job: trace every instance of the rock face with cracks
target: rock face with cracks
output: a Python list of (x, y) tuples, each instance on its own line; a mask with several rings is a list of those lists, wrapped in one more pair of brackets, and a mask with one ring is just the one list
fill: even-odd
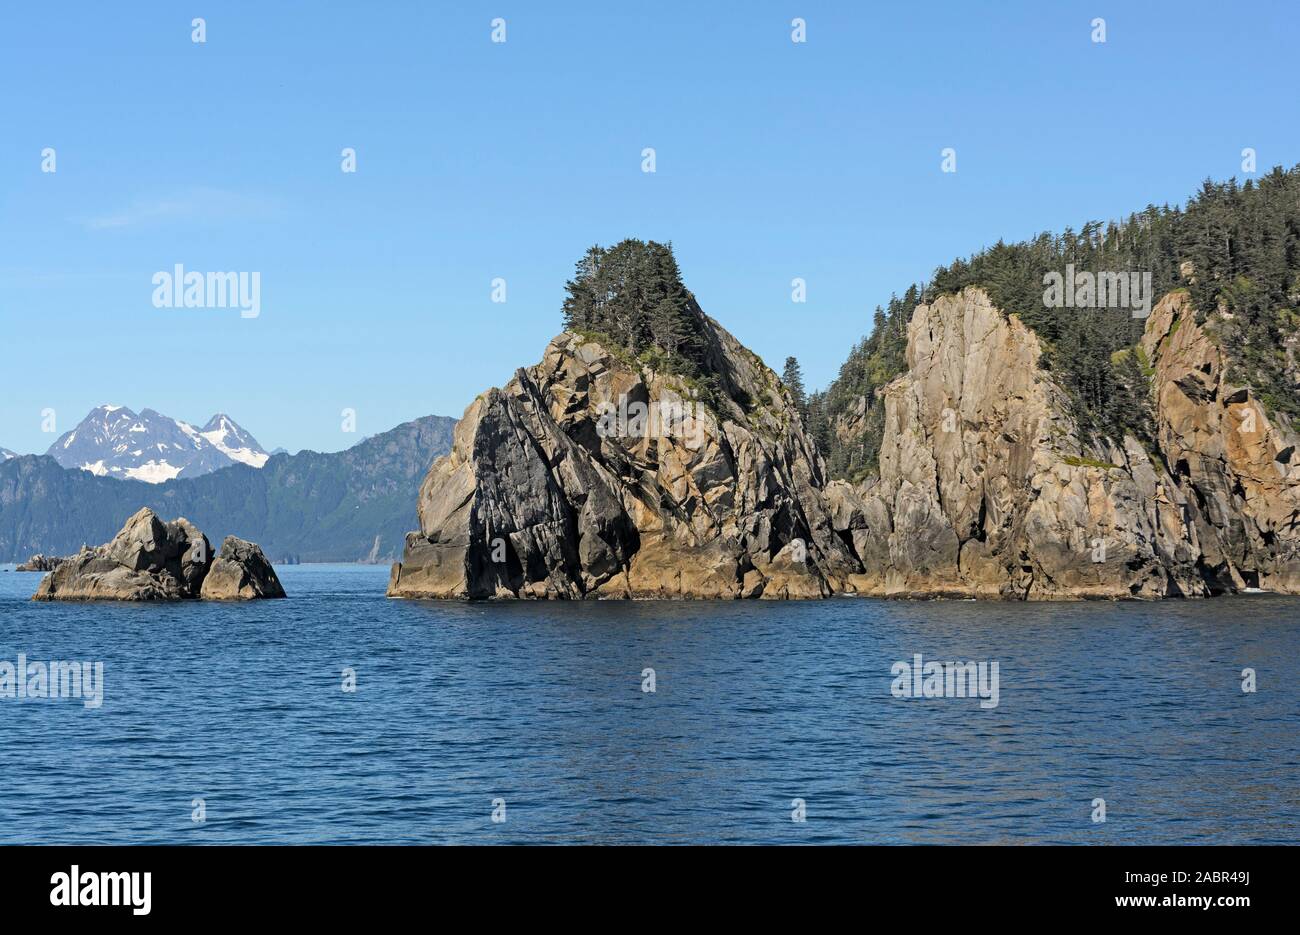
[(883, 388), (885, 428), (879, 476), (856, 488), (832, 484), (837, 530), (851, 536), (865, 571), (852, 582), (859, 592), (883, 595), (939, 595), (1041, 599), (1152, 597), (1205, 591), (1195, 566), (1194, 534), (1182, 514), (1181, 499), (1168, 473), (1131, 438), (1122, 443), (1085, 441), (1070, 414), (1069, 399), (1039, 364), (1041, 349), (1035, 334), (992, 306), (982, 290), (969, 289), (917, 307), (908, 330), (908, 371)]
[(1252, 588), (1300, 594), (1300, 464), (1295, 456), (1298, 435), (1284, 418), (1270, 418), (1251, 390), (1228, 381), (1225, 357), (1199, 324), (1187, 295), (1181, 291), (1170, 294), (1153, 311), (1141, 343), (1155, 371), (1153, 381), (1159, 445), (1187, 509), (1192, 538), (1198, 550), (1197, 564), (1209, 592), (1216, 593)]
[(907, 371), (882, 389), (885, 425), (878, 474), (859, 485), (830, 480), (785, 388), (769, 369), (712, 320), (707, 320), (712, 368), (723, 391), (707, 407), (685, 382), (591, 336), (565, 332), (550, 343), (541, 362), (473, 401), (457, 428), (452, 452), (434, 463), (419, 492), (419, 524), (390, 576), (389, 596), (417, 598), (813, 598), (842, 593), (1047, 600), (1204, 596), (1254, 587), (1300, 593), (1300, 469), (1290, 426), (1269, 417), (1248, 389), (1226, 383), (1225, 362), (1180, 291), (1166, 296), (1152, 311), (1141, 346), (1153, 371), (1150, 390), (1159, 450), (1149, 451), (1135, 439), (1089, 438), (1075, 422), (1067, 394), (1039, 364), (1042, 350), (1036, 334), (992, 305), (983, 290), (972, 288), (917, 306), (908, 330)]
[(452, 453), (435, 461), (419, 492), (420, 531), (409, 535), (403, 561), (392, 568), (390, 596), (452, 598), (650, 598), (823, 597), (837, 591), (859, 566), (849, 547), (833, 530), (823, 495), (825, 469), (785, 388), (773, 372), (718, 325), (708, 319), (709, 354), (723, 391), (711, 406), (699, 399), (685, 380), (638, 361), (597, 339), (565, 332), (550, 343), (539, 365), (519, 370), (505, 388), (488, 390), (471, 404), (457, 427)]
[(266, 559), (259, 545), (228, 535), (203, 581), (199, 596), (205, 600), (235, 601), (263, 598), (282, 598), (286, 596), (270, 562)]

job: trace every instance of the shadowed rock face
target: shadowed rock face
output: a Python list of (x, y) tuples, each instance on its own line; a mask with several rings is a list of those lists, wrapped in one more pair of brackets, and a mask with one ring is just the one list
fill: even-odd
[(1131, 436), (1121, 443), (1084, 437), (1064, 392), (1039, 365), (1040, 343), (1030, 330), (992, 306), (983, 290), (971, 288), (916, 307), (908, 329), (908, 370), (882, 389), (885, 425), (878, 475), (857, 486), (826, 479), (823, 465), (784, 389), (771, 371), (710, 319), (714, 367), (725, 390), (718, 411), (701, 411), (692, 429), (664, 418), (649, 431), (611, 431), (601, 413), (638, 401), (653, 411), (691, 401), (687, 386), (591, 339), (565, 333), (551, 342), (541, 362), (474, 400), (457, 428), (452, 452), (434, 463), (420, 490), (420, 531), (408, 535), (404, 558), (390, 574), (389, 596), (445, 598), (645, 598), (822, 597), (841, 592), (888, 596), (953, 596), (1034, 600), (1202, 596), (1254, 586), (1300, 593), (1300, 464), (1291, 427), (1269, 418), (1247, 390), (1225, 384), (1221, 357), (1179, 292), (1164, 297), (1148, 320), (1143, 348), (1154, 369), (1152, 388), (1160, 451), (1148, 452)]
[(115, 600), (132, 601), (197, 599), (204, 595), (206, 580), (213, 568), (222, 567), (222, 582), (232, 577), (230, 565), (247, 562), (245, 573), (253, 580), (264, 581), (267, 571), (277, 593), (251, 593), (248, 597), (285, 596), (257, 546), (250, 546), (256, 555), (232, 545), (232, 541), (246, 547), (251, 545), (229, 536), (216, 563), (208, 539), (185, 518), (165, 523), (150, 510), (141, 508), (109, 543), (95, 548), (84, 548), (76, 555), (66, 559), (41, 581), (32, 600)]
[(200, 596), (203, 600), (244, 600), (260, 598), (282, 598), (286, 596), (273, 568), (257, 545), (229, 535), (224, 541), (220, 553), (213, 562), (202, 584)]

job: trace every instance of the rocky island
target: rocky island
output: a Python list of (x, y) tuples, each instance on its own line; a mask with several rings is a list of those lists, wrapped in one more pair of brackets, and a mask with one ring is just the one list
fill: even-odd
[(84, 547), (78, 554), (66, 558), (42, 580), (32, 600), (39, 601), (73, 600), (166, 601), (202, 599), (224, 601), (286, 597), (274, 570), (258, 546), (228, 535), (216, 557), (205, 535), (184, 517), (167, 523), (146, 507), (133, 515), (110, 542), (95, 548)]

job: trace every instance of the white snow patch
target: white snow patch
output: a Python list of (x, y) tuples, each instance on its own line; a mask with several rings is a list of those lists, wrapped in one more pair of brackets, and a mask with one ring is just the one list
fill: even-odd
[(231, 448), (226, 442), (228, 431), (226, 421), (222, 420), (221, 427), (209, 432), (201, 433), (201, 436), (221, 452), (233, 460), (257, 468), (262, 468), (269, 459), (269, 455), (261, 452), (256, 452), (247, 447)]
[(202, 448), (204, 441), (204, 437), (194, 426), (180, 420), (173, 420), (183, 433), (192, 439), (195, 448)]
[(262, 468), (269, 459), (269, 455), (261, 452), (255, 452), (251, 449), (247, 448), (231, 449), (219, 446), (221, 451), (234, 460), (258, 468)]
[(150, 483), (160, 483), (174, 478), (180, 473), (181, 469), (172, 465), (165, 461), (155, 461), (151, 460), (140, 466), (126, 469), (124, 473), (129, 478)]

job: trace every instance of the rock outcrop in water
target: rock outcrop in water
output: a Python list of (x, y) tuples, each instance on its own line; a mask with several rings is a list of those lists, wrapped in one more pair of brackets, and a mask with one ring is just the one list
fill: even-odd
[(917, 307), (909, 325), (907, 371), (883, 389), (885, 428), (879, 476), (855, 489), (838, 482), (827, 489), (835, 510), (837, 530), (852, 537), (865, 573), (853, 581), (860, 592), (887, 595), (938, 595), (1048, 599), (1082, 597), (1154, 597), (1202, 590), (1178, 495), (1170, 477), (1136, 442), (1089, 444), (1081, 438), (1066, 396), (1038, 364), (1041, 351), (1036, 335), (992, 306), (983, 291), (972, 289)]
[(21, 572), (45, 572), (52, 571), (68, 559), (64, 557), (50, 556), (39, 553), (30, 557), (27, 562), (17, 565), (15, 570)]
[[(1148, 450), (1131, 436), (1120, 443), (1087, 437), (1076, 424), (1068, 396), (1039, 364), (1042, 349), (1036, 334), (995, 308), (981, 289), (971, 288), (917, 307), (908, 326), (907, 371), (882, 389), (885, 425), (878, 475), (858, 485), (831, 480), (787, 393), (770, 369), (709, 319), (712, 365), (725, 391), (712, 409), (693, 400), (688, 385), (590, 337), (568, 332), (552, 341), (541, 362), (475, 400), (457, 427), (452, 453), (434, 463), (419, 493), (420, 530), (408, 536), (404, 558), (391, 572), (389, 596), (445, 598), (803, 598), (844, 592), (888, 596), (958, 596), (1033, 600), (1202, 596), (1254, 587), (1300, 592), (1300, 472), (1292, 429), (1268, 415), (1247, 389), (1226, 383), (1224, 361), (1180, 291), (1164, 297), (1148, 320), (1142, 346), (1150, 365), (1159, 450)], [(626, 415), (648, 412), (644, 426)]]
[(259, 546), (233, 536), (228, 536), (203, 581), (200, 593), (201, 599), (226, 601), (285, 597), (285, 593), (270, 563), (265, 557)]
[(711, 320), (707, 320), (710, 364), (723, 390), (709, 406), (693, 395), (687, 381), (638, 362), (597, 339), (566, 332), (550, 343), (539, 365), (519, 371), (504, 388), (489, 390), (470, 405), (456, 429), (452, 452), (434, 463), (419, 493), (420, 532), (409, 534), (403, 561), (393, 568), (388, 594), (399, 597), (478, 598), (652, 598), (817, 597), (830, 595), (859, 564), (832, 528), (823, 495), (824, 467), (786, 390), (772, 371)]
[[(215, 562), (209, 540), (187, 519), (163, 522), (150, 509), (140, 509), (109, 543), (95, 548), (85, 548), (64, 561), (41, 581), (32, 600), (115, 600), (126, 601), (179, 600), (204, 598), (235, 599), (250, 597), (284, 597), (284, 593), (274, 572), (257, 547), (229, 536)], [(206, 579), (215, 570), (220, 576), (210, 590)]]

